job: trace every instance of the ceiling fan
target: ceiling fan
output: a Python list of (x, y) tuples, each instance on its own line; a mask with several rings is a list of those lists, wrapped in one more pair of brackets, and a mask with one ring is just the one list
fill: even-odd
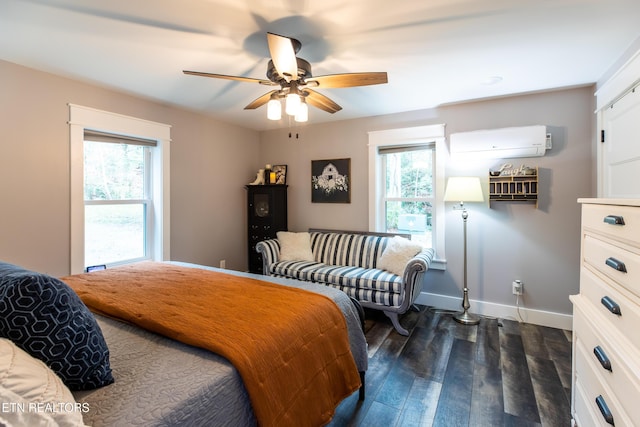
[(306, 121), (308, 112), (306, 103), (332, 114), (342, 109), (342, 107), (324, 95), (314, 90), (316, 88), (341, 88), (382, 84), (387, 82), (387, 72), (379, 72), (344, 73), (313, 77), (310, 63), (303, 59), (295, 56), (302, 46), (297, 39), (287, 37), (267, 32), (267, 40), (271, 59), (268, 64), (266, 75), (268, 79), (260, 79), (184, 70), (184, 74), (254, 83), (269, 86), (279, 86), (279, 88), (269, 91), (248, 104), (244, 109), (256, 109), (267, 103), (267, 115), (270, 120), (280, 120), (282, 112), (281, 100), (285, 99), (286, 112), (290, 115), (294, 115), (297, 121)]

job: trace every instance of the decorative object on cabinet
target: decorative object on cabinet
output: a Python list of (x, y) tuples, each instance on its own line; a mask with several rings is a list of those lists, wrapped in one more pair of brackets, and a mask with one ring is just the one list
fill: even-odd
[(454, 315), (454, 320), (465, 325), (477, 325), (479, 322), (479, 318), (473, 315), (468, 312), (470, 305), (468, 297), (467, 274), (467, 223), (468, 213), (463, 202), (483, 202), (484, 200), (479, 178), (477, 177), (449, 177), (444, 197), (444, 201), (450, 201), (459, 202), (459, 207), (456, 208), (462, 210), (463, 228), (463, 260), (464, 264), (463, 285), (463, 298), (462, 305), (463, 311)]
[(287, 165), (274, 165), (272, 169), (273, 173), (275, 173), (275, 182), (271, 183), (281, 185), (286, 184)]
[(534, 202), (537, 208), (538, 192), (538, 167), (533, 168), (523, 165), (516, 168), (507, 163), (502, 165), (499, 170), (489, 170), (489, 201), (519, 201)]
[(633, 426), (640, 418), (640, 407), (637, 403), (640, 398), (640, 284), (640, 199), (578, 199), (582, 206), (580, 293), (569, 297), (573, 304), (573, 359), (571, 412), (575, 425), (602, 425)]
[(262, 257), (256, 250), (256, 244), (261, 241), (276, 238), (277, 231), (286, 231), (288, 226), (287, 215), (287, 185), (266, 185), (248, 185), (244, 187), (247, 189), (248, 227), (248, 262), (249, 272), (259, 274), (263, 274), (263, 264)]
[(312, 160), (312, 177), (311, 181), (312, 187), (312, 203), (350, 203), (350, 184), (349, 180), (350, 174), (350, 158), (344, 159), (322, 160)]
[(264, 174), (264, 184), (275, 184), (275, 173), (272, 172), (272, 168), (270, 163), (265, 165)]
[(248, 185), (260, 185), (264, 184), (264, 169), (259, 169), (256, 176), (255, 180)]

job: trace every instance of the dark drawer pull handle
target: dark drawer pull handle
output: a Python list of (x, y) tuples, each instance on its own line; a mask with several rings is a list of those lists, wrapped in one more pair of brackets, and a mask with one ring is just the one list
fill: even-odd
[(608, 224), (615, 225), (625, 225), (624, 218), (621, 216), (611, 215), (609, 215), (604, 218), (604, 222)]
[(601, 299), (601, 303), (613, 314), (620, 316), (621, 314), (621, 310), (619, 305), (609, 297), (607, 296), (606, 296)]
[(614, 422), (613, 416), (604, 399), (600, 394), (595, 400), (598, 407), (603, 416), (603, 417), (608, 424), (615, 425)]
[(609, 370), (607, 371), (612, 371), (611, 363), (603, 349), (599, 346), (596, 346), (593, 351), (596, 357), (604, 369)]
[(622, 272), (626, 273), (627, 271), (626, 267), (624, 263), (624, 262), (618, 260), (612, 257), (608, 257), (605, 263), (610, 267), (620, 272)]

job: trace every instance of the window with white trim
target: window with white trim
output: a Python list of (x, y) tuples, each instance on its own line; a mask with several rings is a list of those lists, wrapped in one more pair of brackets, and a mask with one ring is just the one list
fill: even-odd
[(123, 136), (101, 133), (85, 130), (84, 145), (85, 262), (85, 266), (100, 265), (111, 265), (150, 259), (151, 248), (153, 241), (153, 217), (150, 167), (154, 148), (158, 145), (154, 141), (128, 138)]
[(430, 268), (444, 268), (444, 170), (445, 154), (444, 124), (369, 132), (369, 227), (370, 231), (410, 234), (413, 241), (417, 241), (425, 247), (433, 247), (437, 253)]
[(435, 147), (433, 143), (408, 146), (379, 147), (378, 154), (382, 159), (382, 167), (381, 174), (384, 178), (385, 184), (382, 190), (381, 210), (380, 214), (384, 232), (410, 234), (413, 241), (420, 243), (424, 247), (432, 247), (432, 209), (435, 201), (433, 187), (433, 169), (435, 154)]
[(99, 264), (115, 265), (142, 259), (160, 261), (170, 259), (170, 126), (164, 124), (81, 106), (69, 104), (70, 152), (70, 270), (72, 275), (84, 271), (87, 266)]

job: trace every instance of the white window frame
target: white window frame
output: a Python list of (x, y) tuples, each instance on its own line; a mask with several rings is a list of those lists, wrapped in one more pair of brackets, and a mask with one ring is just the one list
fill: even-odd
[(386, 147), (412, 145), (435, 144), (435, 162), (433, 170), (435, 180), (434, 195), (435, 202), (432, 209), (432, 246), (436, 252), (430, 268), (444, 270), (446, 266), (445, 249), (445, 208), (444, 201), (446, 152), (445, 135), (445, 124), (433, 125), (368, 132), (369, 138), (369, 231), (385, 231), (384, 204), (384, 193), (385, 183), (383, 171), (383, 161), (382, 156), (378, 154), (380, 147)]
[[(142, 205), (144, 209), (144, 249), (144, 254), (140, 257), (117, 260), (106, 265), (108, 266), (115, 266), (140, 261), (151, 260), (152, 248), (153, 248), (155, 236), (153, 232), (153, 224), (155, 220), (154, 208), (152, 194), (153, 184), (152, 186), (153, 174), (152, 167), (153, 155), (155, 151), (155, 146), (138, 145), (143, 151), (143, 166), (144, 170), (143, 185), (143, 197), (140, 199), (84, 199), (85, 213), (87, 206), (112, 206), (135, 205)], [(99, 144), (114, 144), (114, 142), (109, 142), (93, 141)], [(126, 140), (124, 137), (121, 144), (127, 144)], [(88, 266), (85, 258), (85, 267)], [(85, 134), (85, 145), (87, 138)]]
[(153, 140), (157, 142), (152, 160), (151, 172), (154, 219), (152, 226), (153, 235), (150, 259), (158, 261), (170, 260), (170, 125), (145, 120), (77, 105), (69, 104), (70, 151), (70, 274), (77, 274), (84, 271), (84, 213), (85, 209), (84, 196), (84, 139), (85, 129), (138, 138)]

